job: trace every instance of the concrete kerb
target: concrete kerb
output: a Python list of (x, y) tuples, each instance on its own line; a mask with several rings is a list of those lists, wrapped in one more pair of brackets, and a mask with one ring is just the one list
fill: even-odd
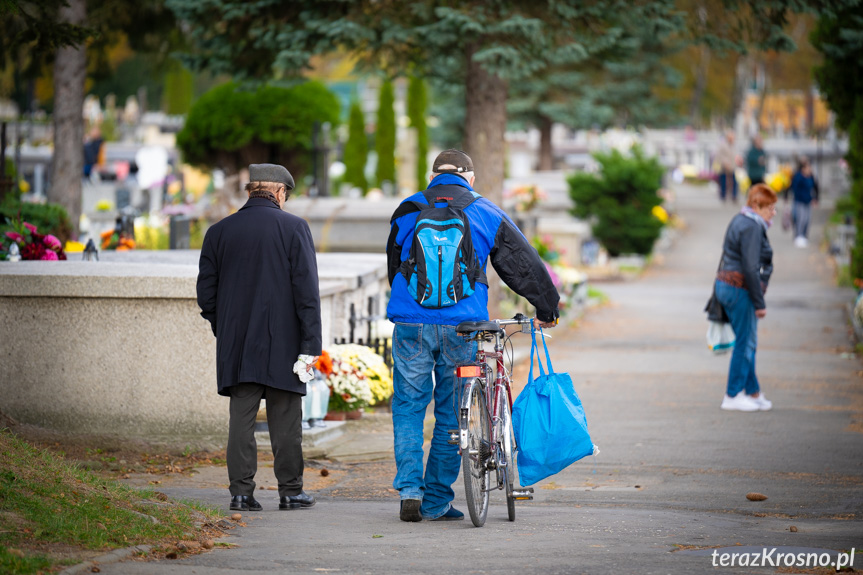
[(67, 568), (61, 571), (59, 575), (73, 575), (86, 572), (91, 572), (93, 568), (102, 565), (116, 563), (126, 559), (138, 553), (148, 553), (153, 547), (149, 545), (139, 545), (115, 550), (95, 558)]

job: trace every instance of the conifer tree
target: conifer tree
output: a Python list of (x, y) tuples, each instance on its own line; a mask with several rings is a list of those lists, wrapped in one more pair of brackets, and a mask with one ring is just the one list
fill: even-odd
[(382, 82), (380, 89), (375, 142), (377, 157), (376, 177), (378, 186), (383, 188), (384, 182), (389, 182), (393, 185), (396, 185), (395, 164), (396, 131), (394, 105), (394, 94), (393, 83), (389, 78)]
[(349, 120), (349, 132), (344, 151), (344, 158), (345, 170), (344, 181), (361, 189), (364, 195), (368, 189), (368, 184), (365, 174), (368, 152), (368, 142), (365, 127), (365, 120), (363, 111), (359, 102), (355, 99), (351, 104)]
[(849, 148), (846, 157), (851, 176), (851, 197), (854, 204), (857, 235), (851, 258), (851, 272), (854, 278), (863, 278), (863, 59), (863, 13), (858, 9), (848, 9), (830, 17), (821, 17), (811, 37), (812, 44), (826, 57), (824, 63), (815, 70), (815, 78), (831, 109), (836, 115), (836, 126), (847, 131), (849, 138)]
[(422, 190), (426, 188), (428, 183), (427, 177), (428, 165), (427, 159), (429, 144), (428, 129), (426, 121), (427, 97), (426, 83), (421, 77), (414, 75), (409, 80), (407, 103), (408, 113), (411, 127), (415, 129), (417, 145), (416, 154), (416, 169), (417, 189)]

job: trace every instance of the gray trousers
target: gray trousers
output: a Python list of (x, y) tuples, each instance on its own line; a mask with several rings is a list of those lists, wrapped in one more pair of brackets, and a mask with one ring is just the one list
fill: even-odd
[(252, 495), (255, 489), (254, 477), (257, 469), (257, 446), (254, 435), (255, 421), (261, 399), (265, 397), (267, 420), (274, 458), (274, 470), (278, 485), (278, 490), (281, 497), (301, 494), (303, 483), (302, 422), (302, 395), (254, 383), (242, 383), (230, 388), (230, 412), (229, 435), (226, 455), (231, 495)]
[(805, 204), (798, 202), (794, 202), (793, 207), (793, 215), (795, 226), (795, 237), (808, 237), (808, 230), (810, 221), (811, 209), (811, 204)]

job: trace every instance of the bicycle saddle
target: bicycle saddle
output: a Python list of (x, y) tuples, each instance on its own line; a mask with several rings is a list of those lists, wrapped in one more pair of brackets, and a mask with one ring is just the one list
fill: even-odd
[(500, 327), (496, 322), (488, 321), (467, 321), (457, 324), (456, 329), (457, 333), (464, 334), (480, 331), (491, 332), (501, 331)]

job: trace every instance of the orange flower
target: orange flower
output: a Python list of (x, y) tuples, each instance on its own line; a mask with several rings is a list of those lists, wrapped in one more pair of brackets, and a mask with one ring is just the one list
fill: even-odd
[(324, 350), (319, 357), (315, 364), (315, 368), (319, 370), (322, 373), (327, 376), (331, 375), (333, 371), (333, 364), (332, 359), (326, 350)]

